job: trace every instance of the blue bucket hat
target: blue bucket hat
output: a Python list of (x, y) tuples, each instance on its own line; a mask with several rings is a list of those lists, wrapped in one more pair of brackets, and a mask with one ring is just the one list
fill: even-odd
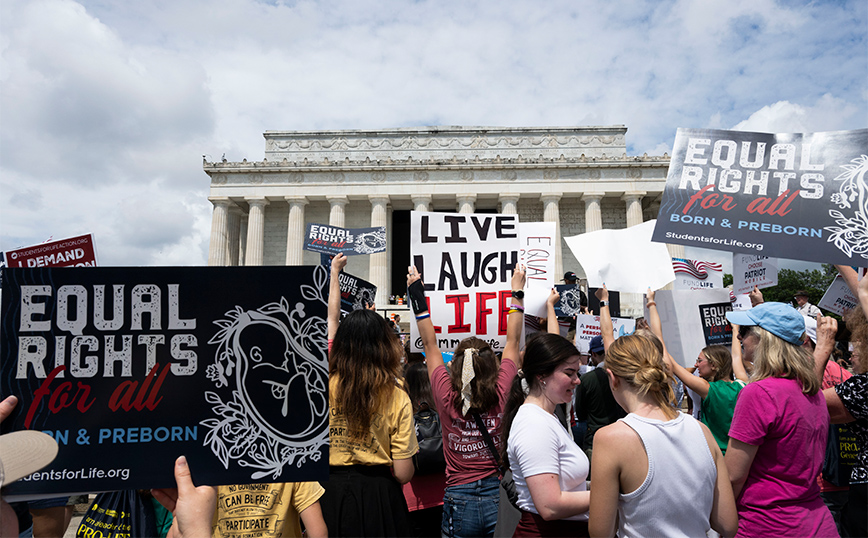
[(731, 311), (726, 313), (726, 317), (731, 323), (743, 326), (757, 326), (794, 345), (802, 345), (802, 336), (806, 330), (804, 317), (790, 305), (777, 302), (767, 302), (745, 311)]

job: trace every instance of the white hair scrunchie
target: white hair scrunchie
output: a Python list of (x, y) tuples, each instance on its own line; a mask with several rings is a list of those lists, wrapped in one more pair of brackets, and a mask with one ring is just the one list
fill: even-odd
[(471, 382), (475, 377), (475, 370), (473, 362), (473, 358), (479, 352), (474, 348), (467, 348), (464, 352), (464, 360), (462, 370), (462, 387), (461, 391), (462, 401), (462, 414), (465, 416), (471, 405), (472, 391)]
[(520, 384), (525, 397), (528, 395), (530, 391), (529, 385), (522, 369), (517, 369), (517, 376), (521, 379)]

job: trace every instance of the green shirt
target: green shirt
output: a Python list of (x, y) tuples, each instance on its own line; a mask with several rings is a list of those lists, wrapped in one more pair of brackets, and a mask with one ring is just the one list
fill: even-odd
[(725, 454), (729, 438), (729, 431), (738, 394), (744, 386), (743, 382), (738, 380), (731, 382), (719, 380), (710, 383), (708, 393), (701, 401), (701, 421), (709, 428), (722, 452)]

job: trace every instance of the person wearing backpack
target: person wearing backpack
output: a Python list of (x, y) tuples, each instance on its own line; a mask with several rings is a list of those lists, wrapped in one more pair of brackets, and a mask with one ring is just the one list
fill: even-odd
[(442, 427), (447, 482), (444, 499), (441, 533), (445, 537), (492, 536), (497, 520), (500, 491), (500, 460), (503, 408), (506, 396), (519, 367), (519, 342), (523, 325), (523, 290), (526, 272), (517, 266), (512, 275), (513, 298), (508, 315), (507, 340), (500, 363), (489, 345), (479, 338), (471, 337), (462, 340), (456, 349), (449, 370), (444, 364), (428, 309), (420, 273), (411, 265), (407, 279), (408, 292), (425, 353), (435, 403)]
[(413, 407), (416, 436), (420, 451), (413, 457), (415, 472), (410, 482), (401, 486), (410, 511), (410, 521), (414, 538), (439, 538), (444, 492), (446, 485), (445, 469), (446, 465), (443, 450), (443, 440), (440, 419), (436, 409), (425, 362), (414, 362), (406, 365), (404, 375), (404, 383)]

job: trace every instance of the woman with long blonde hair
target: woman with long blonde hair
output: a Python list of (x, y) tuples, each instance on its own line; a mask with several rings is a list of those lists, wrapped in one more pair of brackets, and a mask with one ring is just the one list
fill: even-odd
[(671, 383), (674, 379), (664, 364), (662, 345), (650, 336), (636, 334), (619, 337), (608, 349), (605, 367), (612, 393), (620, 406), (628, 412), (627, 416), (597, 432), (592, 464), (594, 472), (590, 503), (590, 536), (614, 536), (616, 532), (620, 538), (650, 536), (704, 536), (710, 527), (724, 536), (733, 536), (738, 524), (732, 491), (721, 452), (709, 429), (689, 415), (679, 413), (672, 406), (674, 395)]
[(769, 301), (746, 311), (726, 313), (729, 322), (739, 325), (739, 336), (745, 357), (754, 363), (750, 381), (740, 393), (735, 409), (729, 434), (730, 439), (726, 457), (739, 514), (739, 536), (838, 536), (832, 515), (822, 500), (816, 479), (823, 464), (830, 420), (812, 355), (802, 346), (805, 335), (805, 318), (789, 305)]

